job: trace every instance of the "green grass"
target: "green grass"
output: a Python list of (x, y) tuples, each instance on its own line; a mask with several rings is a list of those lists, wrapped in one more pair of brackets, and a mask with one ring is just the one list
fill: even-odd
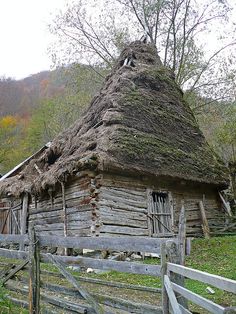
[[(186, 266), (236, 280), (236, 236), (229, 236), (225, 237), (216, 237), (208, 240), (204, 239), (196, 239), (192, 241), (192, 246), (191, 255), (186, 258)], [(141, 285), (152, 287), (161, 287), (161, 280), (152, 276), (122, 273), (115, 271), (111, 271), (101, 274), (92, 274), (73, 272), (73, 274), (113, 281), (117, 281), (130, 284)], [(197, 293), (223, 306), (236, 306), (236, 298), (233, 294), (225, 292), (213, 287), (215, 294), (211, 295), (206, 290), (207, 285), (194, 280), (187, 279), (186, 282), (186, 287), (192, 291)], [(4, 297), (6, 294), (6, 290), (0, 287), (0, 314), (6, 314), (11, 313), (24, 314), (28, 312), (11, 305), (9, 301)], [(42, 264), (41, 268), (51, 271), (57, 271), (55, 267), (49, 264)], [(151, 264), (161, 263), (160, 261), (154, 258), (146, 258), (144, 263)], [(191, 306), (192, 311), (198, 308), (196, 306)], [(60, 279), (56, 279), (58, 284), (60, 284)], [(207, 313), (203, 310), (200, 310), (200, 313)], [(129, 293), (133, 293), (131, 289)]]
[[(186, 266), (187, 266), (213, 274), (236, 280), (236, 236), (229, 236), (225, 237), (216, 237), (208, 240), (204, 239), (197, 239), (193, 241), (192, 250), (191, 254), (186, 260)], [(206, 287), (211, 285), (206, 285), (199, 282), (191, 280), (187, 280), (186, 287), (192, 291), (197, 293), (223, 306), (236, 306), (236, 299), (235, 295), (223, 291), (216, 288), (212, 287), (216, 294), (211, 295), (206, 291)]]
[(20, 307), (14, 305), (8, 300), (6, 296), (7, 296), (8, 292), (5, 288), (4, 289), (0, 283), (0, 314), (26, 314), (29, 312), (24, 309)]

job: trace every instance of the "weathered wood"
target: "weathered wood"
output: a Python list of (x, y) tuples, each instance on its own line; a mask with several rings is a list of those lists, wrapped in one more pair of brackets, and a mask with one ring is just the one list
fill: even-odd
[(172, 271), (173, 272), (189, 278), (192, 279), (200, 281), (226, 291), (236, 293), (236, 281), (231, 279), (227, 279), (227, 278), (216, 275), (211, 274), (198, 270), (187, 267), (181, 265), (177, 265), (172, 263), (167, 263), (167, 267), (168, 271)]
[(20, 235), (4, 234), (0, 234), (0, 241), (1, 245), (3, 245), (13, 243), (20, 243), (27, 244), (29, 243), (28, 236), (26, 235)]
[(49, 254), (47, 254), (47, 255), (49, 259), (58, 269), (63, 275), (79, 292), (92, 307), (95, 311), (95, 313), (99, 314), (103, 314), (104, 312), (104, 310), (101, 305), (99, 305), (95, 299), (88, 293), (86, 289), (84, 289), (74, 277), (66, 270), (61, 262), (56, 259), (53, 255)]
[(225, 201), (225, 200), (222, 194), (219, 192), (219, 195), (221, 200), (223, 204), (225, 209), (229, 216), (232, 216), (231, 208), (229, 203)]
[[(100, 303), (105, 305), (110, 306), (113, 308), (116, 308), (128, 311), (132, 313), (151, 313), (155, 314), (159, 312), (162, 313), (159, 307), (146, 304), (133, 302), (119, 298), (107, 295), (105, 295), (95, 293), (90, 294)], [(78, 290), (73, 288), (69, 288), (62, 286), (46, 283), (48, 284), (42, 284), (42, 287), (49, 290), (50, 291), (67, 295), (74, 297), (81, 298), (81, 296), (78, 291)]]
[(181, 311), (175, 295), (173, 291), (171, 283), (168, 276), (166, 275), (164, 275), (164, 282), (165, 288), (167, 292), (172, 309), (175, 314), (182, 314), (182, 311)]
[[(65, 186), (63, 182), (61, 182), (62, 196), (62, 201), (63, 217), (64, 223), (63, 228), (64, 232), (64, 236), (67, 237), (68, 233), (67, 218), (67, 210), (66, 206), (65, 191)], [(68, 248), (65, 248), (65, 255), (68, 255)]]
[(29, 260), (28, 260), (26, 261), (25, 261), (19, 265), (14, 267), (14, 268), (4, 276), (2, 276), (1, 281), (2, 284), (4, 284), (10, 279), (14, 276), (15, 276), (15, 274), (21, 270), (28, 264)]
[(1, 235), (3, 232), (8, 219), (11, 209), (12, 208), (9, 208), (6, 216), (1, 229)]
[(35, 233), (34, 227), (31, 225), (29, 229), (29, 238), (30, 242), (29, 245), (29, 313), (32, 314), (39, 314), (40, 312), (40, 262), (39, 249), (38, 240)]
[(179, 219), (179, 226), (178, 239), (178, 243), (180, 258), (180, 264), (183, 265), (184, 265), (185, 257), (186, 237), (186, 220), (185, 211), (185, 207), (186, 206), (182, 205), (180, 214)]
[[(174, 242), (171, 240), (170, 240), (166, 242), (166, 246), (167, 256), (168, 261), (176, 264), (180, 264), (181, 258), (179, 249), (179, 245)], [(171, 282), (173, 282), (180, 285), (180, 286), (184, 286), (184, 276), (174, 273), (170, 273), (170, 278)], [(183, 305), (186, 309), (188, 307), (187, 304), (187, 300), (180, 296), (178, 296), (177, 295), (179, 304)], [(168, 270), (168, 265), (167, 267), (167, 272)], [(168, 262), (167, 265), (169, 264)]]
[(161, 270), (162, 288), (162, 306), (163, 314), (169, 314), (169, 310), (168, 297), (164, 282), (165, 275), (167, 274), (167, 267), (166, 250), (166, 245), (167, 244), (163, 243), (161, 245)]
[(17, 218), (13, 210), (12, 209), (11, 207), (10, 211), (11, 209), (11, 213), (14, 219), (14, 220), (19, 232), (21, 231)]
[(206, 216), (205, 209), (202, 201), (200, 201), (199, 204), (200, 211), (202, 219), (202, 225), (203, 233), (205, 237), (205, 238), (209, 239), (210, 235), (210, 232), (208, 222)]
[[(146, 286), (136, 285), (119, 282), (110, 281), (94, 278), (80, 276), (74, 275), (74, 277), (80, 281), (85, 282), (101, 285), (109, 286), (113, 287), (120, 288), (135, 290), (143, 291), (153, 293), (161, 293), (161, 289), (159, 288), (154, 288)], [(50, 276), (54, 276), (62, 278), (62, 275), (54, 272), (44, 271), (45, 270), (41, 271), (42, 276), (43, 275)]]
[(97, 201), (100, 206), (104, 206), (116, 209), (121, 209), (121, 210), (134, 212), (141, 213), (147, 213), (147, 208), (145, 207), (140, 207), (142, 208), (137, 207), (134, 205), (123, 204), (123, 202), (117, 202), (110, 200), (105, 199), (101, 199)]
[(5, 297), (9, 300), (14, 304), (21, 307), (22, 308), (28, 309), (29, 305), (29, 303), (23, 300), (20, 300), (15, 298), (8, 295)]
[(192, 312), (191, 312), (180, 304), (179, 305), (179, 306), (181, 310), (182, 314), (192, 314)]
[(185, 298), (202, 307), (206, 309), (212, 313), (219, 314), (223, 314), (224, 312), (224, 308), (221, 306), (199, 295), (190, 291), (189, 290), (178, 285), (174, 283), (172, 283), (173, 290), (184, 296)]
[[(23, 197), (22, 207), (21, 218), (20, 234), (22, 235), (26, 234), (27, 223), (28, 211), (29, 195), (28, 193), (25, 193)], [(21, 251), (24, 250), (24, 244), (22, 243), (20, 243), (20, 249)]]
[[(94, 250), (106, 250), (123, 251), (144, 252), (155, 253), (159, 254), (161, 244), (166, 242), (169, 238), (161, 238), (157, 239), (138, 237), (125, 237), (125, 236), (113, 238), (107, 237), (98, 237), (94, 238), (90, 237), (85, 237), (81, 238), (77, 237), (66, 237), (68, 238), (57, 236), (44, 236), (38, 235), (40, 246), (66, 247), (71, 248), (84, 248)], [(174, 237), (173, 242), (178, 242)]]
[[(56, 256), (55, 254), (54, 258), (65, 263), (70, 264), (78, 265), (90, 268), (105, 270), (114, 270), (122, 272), (137, 274), (151, 275), (156, 276), (160, 276), (160, 270), (161, 266), (159, 265), (153, 265), (130, 262), (117, 261), (97, 259), (91, 258), (80, 257), (66, 256)], [(41, 254), (42, 260), (44, 262), (49, 262), (48, 254)]]
[(236, 314), (236, 307), (228, 307), (224, 309), (224, 314)]
[[(74, 312), (79, 313), (84, 313), (88, 314), (88, 313), (92, 314), (96, 313), (93, 310), (85, 306), (77, 304), (67, 301), (67, 300), (51, 296), (46, 295), (43, 293), (41, 293), (41, 300), (47, 303), (63, 309), (66, 310), (71, 310), (74, 314)], [(26, 295), (28, 294), (28, 290), (24, 288), (22, 288), (15, 284), (7, 284), (7, 288), (12, 291)], [(42, 313), (44, 313), (43, 309), (42, 308)]]
[(10, 250), (6, 249), (0, 248), (0, 256), (13, 259), (27, 259), (28, 257), (28, 253), (23, 251)]
[(101, 227), (100, 232), (103, 233), (107, 233), (105, 232), (111, 233), (124, 235), (141, 236), (148, 236), (148, 229), (140, 228), (128, 227), (124, 226), (108, 225), (103, 224)]
[(133, 227), (137, 228), (146, 229), (147, 227), (147, 218), (145, 221), (139, 220), (134, 220), (127, 217), (126, 219), (125, 215), (118, 215), (115, 213), (111, 214), (105, 213), (107, 214), (102, 214), (99, 210), (100, 216), (100, 217), (104, 225), (113, 225), (120, 226)]

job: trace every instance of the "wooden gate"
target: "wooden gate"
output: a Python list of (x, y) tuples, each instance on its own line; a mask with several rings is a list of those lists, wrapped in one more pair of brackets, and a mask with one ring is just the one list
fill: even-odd
[(161, 192), (150, 191), (149, 189), (148, 202), (148, 214), (150, 231), (150, 235), (154, 237), (162, 237), (169, 236), (173, 235), (172, 228), (172, 224), (173, 214), (170, 194), (168, 192), (164, 192), (160, 191)]

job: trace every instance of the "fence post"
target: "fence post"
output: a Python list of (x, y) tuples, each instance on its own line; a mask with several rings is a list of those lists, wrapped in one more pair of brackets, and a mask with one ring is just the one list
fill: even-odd
[(40, 312), (40, 254), (38, 240), (36, 236), (34, 226), (30, 224), (29, 231), (29, 313), (32, 314), (39, 314)]
[[(180, 264), (181, 260), (181, 256), (180, 252), (179, 247), (174, 241), (170, 240), (166, 242), (166, 249), (168, 262), (170, 262), (176, 264)], [(184, 287), (184, 277), (178, 274), (172, 273), (171, 271), (170, 275), (170, 279), (172, 283), (173, 282), (183, 287)], [(177, 293), (177, 297), (178, 303), (187, 309), (188, 308), (187, 301), (185, 298), (178, 294)]]
[(161, 246), (161, 271), (162, 289), (162, 310), (163, 314), (168, 314), (169, 312), (169, 307), (167, 291), (166, 290), (164, 280), (165, 276), (167, 273), (167, 267), (166, 250), (166, 243), (162, 243)]

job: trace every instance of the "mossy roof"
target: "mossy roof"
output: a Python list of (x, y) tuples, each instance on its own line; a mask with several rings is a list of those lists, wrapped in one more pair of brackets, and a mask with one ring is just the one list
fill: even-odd
[[(154, 46), (137, 41), (132, 43), (122, 52), (99, 94), (93, 100), (85, 113), (72, 127), (58, 135), (47, 150), (38, 159), (32, 160), (19, 176), (11, 178), (0, 186), (0, 190), (11, 189), (11, 193), (20, 193), (25, 190), (37, 190), (44, 189), (60, 180), (64, 180), (80, 169), (90, 167), (100, 170), (122, 172), (139, 175), (170, 177), (223, 186), (227, 185), (228, 177), (225, 167), (207, 143), (188, 104), (184, 102), (182, 90), (176, 84), (172, 72), (163, 66)], [(134, 66), (123, 65), (126, 58), (132, 56)], [(34, 168), (35, 163), (41, 170), (41, 174)]]

